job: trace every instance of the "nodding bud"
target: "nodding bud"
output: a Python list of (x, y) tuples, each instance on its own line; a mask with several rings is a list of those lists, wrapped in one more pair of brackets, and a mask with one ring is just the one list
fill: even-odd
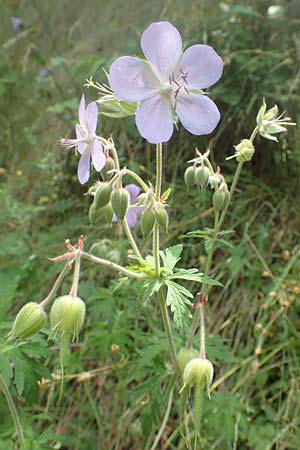
[(113, 175), (113, 173), (107, 173), (115, 169), (115, 163), (113, 159), (114, 158), (108, 157), (106, 160), (104, 168), (101, 171), (101, 176), (102, 176), (104, 180), (109, 180)]
[(202, 188), (206, 186), (208, 182), (210, 175), (210, 171), (208, 167), (204, 166), (201, 166), (196, 169), (196, 183)]
[(94, 225), (95, 224), (100, 220), (101, 216), (100, 212), (96, 208), (94, 203), (92, 203), (89, 209), (89, 219), (90, 223)]
[(169, 221), (168, 214), (164, 206), (160, 205), (156, 210), (155, 208), (155, 219), (160, 228), (165, 232), (168, 233), (168, 227)]
[(196, 386), (197, 387), (202, 387), (202, 388), (206, 387), (209, 396), (209, 389), (211, 385), (213, 377), (214, 371), (212, 363), (207, 359), (202, 358), (198, 357), (190, 360), (187, 364), (184, 370), (183, 377), (183, 386), (180, 391), (181, 392), (188, 386), (192, 387)]
[(72, 335), (73, 340), (78, 338), (79, 334), (84, 322), (86, 309), (85, 303), (78, 297), (74, 297), (70, 295), (66, 295), (60, 297), (55, 300), (52, 306), (50, 313), (50, 321), (51, 327), (54, 333), (57, 333), (61, 336), (68, 335)]
[(186, 366), (190, 361), (198, 356), (199, 356), (199, 351), (193, 348), (181, 348), (178, 354), (178, 364), (180, 371), (181, 374), (183, 374)]
[(142, 212), (141, 217), (141, 227), (144, 238), (146, 238), (152, 231), (154, 226), (155, 220), (155, 215), (153, 211), (151, 209), (147, 208)]
[(188, 189), (190, 188), (194, 185), (196, 180), (195, 179), (196, 170), (194, 166), (190, 167), (187, 167), (184, 174), (184, 180), (186, 185)]
[(114, 213), (111, 203), (110, 201), (106, 206), (104, 206), (99, 212), (103, 215), (100, 217), (103, 217), (104, 221), (111, 225), (113, 221)]
[(222, 181), (222, 180), (221, 176), (217, 173), (214, 174), (209, 176), (209, 183), (212, 189), (213, 188), (218, 188)]
[(215, 191), (213, 195), (213, 205), (216, 211), (218, 211), (223, 207), (225, 206), (229, 198), (229, 194), (227, 186), (225, 183), (222, 183), (218, 190)]
[(122, 188), (117, 188), (112, 192), (111, 197), (111, 204), (114, 212), (117, 217), (121, 222), (125, 217), (130, 205), (130, 195), (128, 191), (126, 189)]
[(96, 209), (100, 209), (107, 205), (109, 203), (112, 191), (112, 186), (108, 183), (101, 183), (97, 189), (95, 194), (94, 201), (95, 207)]
[(30, 302), (25, 304), (18, 313), (16, 317), (11, 330), (8, 335), (8, 340), (19, 339), (26, 339), (38, 333), (45, 324), (46, 320), (46, 314), (43, 308), (38, 304), (34, 302)]

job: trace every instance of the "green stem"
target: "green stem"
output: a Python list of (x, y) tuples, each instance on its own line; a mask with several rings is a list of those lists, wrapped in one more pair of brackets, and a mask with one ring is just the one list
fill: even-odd
[(206, 358), (205, 338), (205, 324), (204, 309), (204, 305), (202, 301), (199, 305), (200, 315), (200, 357), (204, 359)]
[(143, 274), (132, 271), (126, 268), (108, 260), (100, 258), (84, 252), (81, 252), (81, 256), (86, 259), (94, 263), (103, 265), (107, 267), (109, 267), (130, 277), (139, 278), (137, 279), (142, 279), (144, 278)]
[(124, 170), (124, 174), (130, 176), (137, 181), (145, 192), (148, 192), (149, 188), (145, 182), (143, 181), (141, 177), (134, 172), (126, 168), (122, 170)]
[[(172, 361), (174, 368), (176, 368), (177, 364), (177, 360), (176, 347), (174, 342), (170, 320), (166, 303), (165, 297), (163, 293), (162, 288), (160, 288), (157, 294), (163, 320), (164, 327), (166, 332), (168, 342)], [(155, 196), (156, 202), (160, 200), (161, 193), (162, 175), (162, 143), (156, 145), (156, 179)], [(155, 267), (155, 274), (158, 279), (160, 276), (160, 268), (159, 245), (159, 227), (156, 222), (154, 226), (153, 237), (153, 251)]]
[(140, 252), (133, 236), (127, 222), (126, 218), (124, 218), (122, 222), (126, 235), (136, 256), (137, 256), (142, 259), (142, 256)]
[(61, 283), (69, 267), (69, 263), (66, 263), (64, 267), (59, 275), (56, 280), (51, 290), (47, 296), (40, 304), (40, 306), (44, 308), (51, 299), (54, 294), (55, 294)]
[(200, 430), (201, 419), (202, 411), (203, 391), (203, 386), (201, 383), (196, 386), (195, 399), (195, 412), (194, 416), (195, 424), (195, 435), (194, 446), (194, 450), (197, 450), (198, 435)]
[(10, 392), (1, 374), (0, 375), (0, 388), (2, 391), (6, 399), (14, 424), (18, 437), (20, 444), (24, 444), (24, 436), (22, 427), (18, 414), (16, 407)]
[(73, 280), (70, 292), (70, 296), (75, 297), (77, 296), (78, 286), (79, 281), (80, 269), (81, 251), (79, 250), (76, 251), (75, 265), (74, 269)]

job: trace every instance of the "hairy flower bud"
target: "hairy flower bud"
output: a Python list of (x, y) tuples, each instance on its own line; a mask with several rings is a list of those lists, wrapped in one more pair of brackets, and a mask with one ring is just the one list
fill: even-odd
[(206, 186), (208, 182), (210, 176), (210, 172), (209, 168), (203, 165), (204, 166), (200, 165), (196, 170), (196, 174), (195, 175), (196, 179), (196, 183), (202, 188)]
[(180, 350), (178, 354), (178, 364), (180, 371), (180, 372), (182, 375), (186, 366), (189, 362), (190, 361), (198, 356), (199, 356), (199, 351), (193, 348), (185, 348), (185, 347), (181, 349)]
[(223, 207), (225, 206), (229, 198), (229, 194), (227, 186), (225, 183), (222, 183), (220, 187), (214, 192), (213, 197), (213, 205), (216, 211), (218, 211)]
[(118, 188), (114, 190), (113, 191), (111, 195), (111, 203), (113, 210), (117, 217), (120, 221), (124, 219), (129, 208), (130, 204), (130, 195), (128, 191), (126, 189), (122, 188)]
[(109, 180), (112, 176), (113, 174), (109, 172), (115, 169), (115, 163), (113, 159), (114, 158), (108, 157), (106, 160), (105, 165), (101, 172), (101, 176), (102, 176), (104, 180)]
[(26, 339), (36, 334), (44, 325), (46, 321), (46, 314), (43, 308), (38, 304), (34, 302), (29, 302), (23, 306), (16, 316), (12, 329), (8, 335), (8, 339), (10, 340), (18, 338), (21, 339)]
[(194, 166), (190, 167), (187, 167), (186, 171), (185, 169), (184, 177), (185, 183), (188, 189), (192, 187), (195, 183), (195, 176), (196, 170)]
[(101, 214), (101, 216), (105, 222), (107, 222), (110, 226), (113, 222), (114, 212), (110, 201), (108, 204), (99, 210), (99, 211)]
[(163, 206), (159, 206), (156, 210), (155, 208), (155, 219), (159, 226), (164, 232), (168, 233), (168, 227), (169, 221), (168, 214), (166, 210)]
[(243, 139), (237, 146), (235, 146), (236, 153), (235, 154), (237, 161), (242, 162), (250, 161), (252, 158), (255, 151), (254, 145), (253, 144), (251, 140), (247, 139)]
[(187, 386), (194, 387), (192, 386), (201, 387), (206, 387), (208, 393), (212, 382), (214, 371), (212, 363), (208, 359), (204, 359), (199, 357), (190, 360), (187, 364), (184, 370), (183, 377), (183, 386), (180, 392), (182, 392)]
[(72, 335), (73, 339), (78, 339), (79, 334), (84, 322), (86, 309), (85, 303), (78, 297), (74, 297), (70, 295), (66, 295), (60, 297), (55, 300), (52, 306), (50, 313), (50, 321), (51, 327), (55, 333), (57, 333), (62, 336), (67, 335)]
[(109, 203), (112, 191), (112, 186), (108, 183), (101, 183), (97, 189), (95, 195), (94, 202), (96, 210), (102, 208), (108, 204)]
[(155, 215), (151, 209), (147, 208), (142, 212), (141, 217), (141, 227), (144, 238), (146, 238), (152, 231), (154, 226), (155, 220)]
[(89, 209), (89, 219), (90, 223), (94, 225), (95, 224), (100, 220), (101, 216), (101, 214), (99, 214), (99, 210), (96, 210), (95, 204), (93, 203), (92, 203)]

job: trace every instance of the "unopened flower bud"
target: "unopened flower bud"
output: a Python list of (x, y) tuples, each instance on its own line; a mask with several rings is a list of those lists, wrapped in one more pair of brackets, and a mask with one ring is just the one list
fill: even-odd
[(166, 210), (163, 206), (159, 206), (156, 210), (155, 208), (155, 219), (159, 226), (164, 232), (168, 233), (168, 227), (169, 221), (168, 214)]
[(228, 189), (226, 184), (222, 183), (222, 184), (219, 189), (216, 190), (213, 195), (213, 205), (216, 211), (218, 211), (223, 207), (225, 206), (229, 198), (229, 194)]
[(84, 322), (86, 309), (85, 303), (78, 297), (74, 297), (70, 295), (66, 295), (60, 297), (55, 300), (52, 306), (50, 313), (50, 321), (51, 327), (55, 333), (57, 333), (62, 336), (67, 335), (72, 335), (73, 339), (78, 339), (79, 334)]
[(89, 209), (89, 219), (90, 223), (94, 225), (95, 224), (100, 220), (101, 216), (99, 212), (99, 210), (97, 210), (94, 203), (92, 203)]
[(101, 175), (104, 180), (108, 180), (111, 178), (113, 174), (109, 172), (115, 169), (115, 163), (113, 159), (114, 158), (108, 157), (106, 160), (104, 168), (101, 171)]
[(243, 139), (236, 147), (235, 145), (235, 154), (234, 156), (236, 157), (237, 161), (242, 162), (250, 161), (252, 158), (255, 151), (254, 145), (253, 144), (251, 140), (247, 139)]
[(195, 183), (195, 175), (196, 171), (195, 167), (191, 166), (193, 167), (187, 167), (186, 171), (185, 169), (184, 177), (185, 183), (188, 189), (190, 189)]
[(193, 386), (206, 388), (209, 395), (209, 389), (211, 385), (213, 377), (214, 371), (212, 363), (208, 359), (204, 359), (199, 357), (191, 360), (186, 366), (184, 370), (183, 377), (183, 386), (180, 392), (181, 392), (188, 386), (193, 387)]
[(155, 220), (155, 216), (152, 210), (148, 208), (147, 208), (142, 212), (141, 217), (141, 227), (144, 238), (146, 238), (152, 231), (154, 226)]
[(114, 213), (111, 203), (110, 201), (108, 204), (99, 210), (99, 212), (104, 221), (111, 225), (113, 221)]
[(186, 366), (190, 361), (198, 356), (199, 356), (199, 351), (193, 348), (185, 348), (185, 347), (181, 349), (180, 350), (178, 354), (178, 364), (180, 371), (180, 372), (182, 375)]
[(109, 203), (112, 191), (112, 186), (108, 183), (101, 183), (97, 189), (95, 195), (94, 202), (96, 210), (97, 209), (103, 208), (105, 206)]
[(206, 186), (208, 182), (210, 175), (210, 171), (208, 167), (206, 166), (202, 166), (201, 164), (196, 170), (196, 183), (202, 188)]
[(122, 221), (125, 217), (130, 205), (130, 195), (128, 191), (126, 189), (122, 188), (118, 188), (114, 190), (113, 191), (111, 195), (111, 204), (114, 212), (119, 220)]
[(8, 339), (11, 340), (18, 338), (19, 339), (26, 339), (36, 334), (44, 325), (46, 321), (46, 314), (43, 308), (38, 304), (34, 302), (29, 302), (23, 306), (16, 316), (12, 329), (8, 335)]
[(209, 176), (209, 183), (211, 187), (212, 188), (216, 188), (220, 185), (222, 181), (220, 175), (219, 177), (218, 173), (216, 173), (214, 174)]

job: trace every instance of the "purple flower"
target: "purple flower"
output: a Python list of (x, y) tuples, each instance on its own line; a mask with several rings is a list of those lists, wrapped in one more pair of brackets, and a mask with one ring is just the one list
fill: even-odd
[(96, 102), (91, 102), (85, 108), (85, 98), (83, 94), (79, 106), (79, 124), (76, 125), (76, 139), (61, 139), (60, 144), (61, 142), (62, 147), (69, 148), (77, 147), (78, 151), (81, 155), (81, 156), (78, 166), (78, 178), (81, 184), (85, 184), (88, 180), (90, 175), (90, 168), (91, 160), (94, 167), (97, 172), (101, 171), (105, 164), (105, 157), (102, 145), (95, 133), (97, 125), (98, 115), (98, 110)]
[[(129, 227), (132, 228), (137, 224), (138, 216), (138, 215), (143, 209), (143, 207), (131, 207), (128, 211), (126, 215), (126, 219)], [(125, 186), (125, 188), (128, 192), (130, 196), (130, 204), (133, 205), (137, 204), (139, 200), (138, 197), (140, 193), (140, 189), (137, 185), (133, 184), (128, 184), (130, 185)], [(113, 221), (115, 222), (117, 221), (117, 217), (115, 215)]]
[(168, 22), (158, 22), (150, 25), (143, 33), (141, 39), (141, 46), (147, 61), (135, 57), (124, 56), (117, 59), (110, 68), (109, 81), (110, 85), (118, 99), (125, 102), (133, 103), (140, 102), (136, 112), (136, 125), (141, 135), (151, 143), (167, 142), (172, 135), (174, 117), (178, 119), (189, 132), (196, 135), (203, 135), (211, 133), (217, 125), (220, 119), (220, 114), (214, 102), (204, 95), (202, 90), (211, 86), (221, 78), (224, 63), (212, 47), (205, 45), (193, 45), (182, 53), (182, 39), (177, 29)]
[(50, 65), (49, 67), (43, 68), (40, 69), (38, 75), (43, 78), (48, 77), (53, 70), (53, 69)]
[(11, 24), (12, 30), (16, 33), (20, 33), (24, 28), (24, 24), (23, 20), (19, 17), (14, 16), (12, 17), (11, 18)]

